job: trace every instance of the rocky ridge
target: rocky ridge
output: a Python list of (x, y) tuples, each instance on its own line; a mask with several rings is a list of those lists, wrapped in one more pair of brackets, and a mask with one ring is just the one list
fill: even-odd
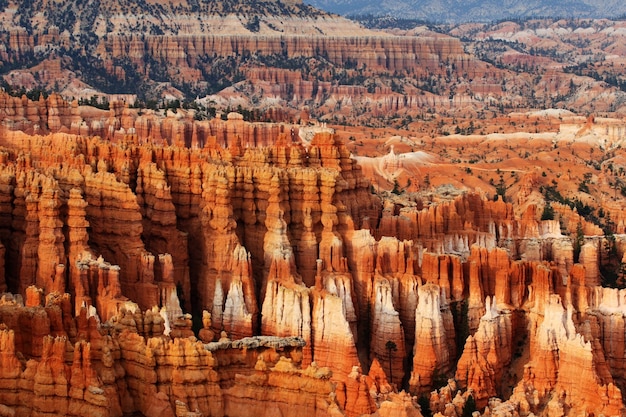
[(337, 13), (354, 16), (373, 15), (388, 20), (394, 19), (398, 21), (413, 19), (423, 22), (465, 23), (470, 22), (492, 22), (506, 19), (521, 20), (541, 16), (556, 18), (616, 18), (626, 13), (626, 9), (619, 3), (615, 1), (609, 1), (601, 4), (588, 0), (574, 1), (565, 3), (546, 0), (534, 0), (526, 2), (510, 0), (503, 4), (488, 0), (469, 3), (458, 1), (443, 2), (433, 1), (416, 2), (408, 0), (397, 2), (387, 2), (377, 3), (367, 0), (310, 0), (311, 4), (322, 9)]
[[(406, 126), (416, 119), (429, 120), (437, 115), (495, 117), (513, 109), (544, 108), (577, 109), (582, 112), (624, 113), (623, 80), (614, 66), (622, 60), (621, 21), (569, 19), (563, 29), (558, 21), (503, 22), (494, 31), (490, 25), (471, 24), (441, 27), (414, 26), (407, 30), (371, 30), (351, 21), (296, 2), (256, 2), (254, 9), (246, 2), (181, 1), (174, 3), (110, 1), (89, 2), (84, 8), (70, 2), (55, 2), (54, 9), (45, 1), (8, 2), (0, 12), (0, 72), (5, 90), (17, 93), (57, 92), (67, 99), (75, 98), (95, 104), (123, 99), (138, 106), (163, 107), (183, 105), (201, 109), (197, 117), (204, 118), (216, 110), (229, 111), (240, 107), (253, 120), (295, 121), (310, 117), (337, 123)], [(570, 35), (562, 40), (556, 35), (546, 39), (546, 33), (566, 30)], [(595, 40), (591, 46), (577, 38), (583, 32)], [(537, 71), (540, 66), (551, 71)]]

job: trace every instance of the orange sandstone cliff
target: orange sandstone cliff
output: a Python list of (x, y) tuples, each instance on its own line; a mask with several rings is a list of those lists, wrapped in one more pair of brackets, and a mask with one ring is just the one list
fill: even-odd
[[(470, 191), (446, 198), (401, 201), (383, 193), (377, 195), (341, 139), (329, 129), (317, 129), (310, 139), (300, 139), (299, 126), (248, 124), (233, 115), (201, 139), (197, 133), (205, 122), (186, 121), (196, 137), (153, 136), (116, 127), (107, 138), (71, 131), (71, 122), (60, 117), (58, 132), (37, 135), (14, 129), (0, 131), (0, 249), (4, 252), (0, 272), (0, 412), (18, 415), (122, 416), (131, 414), (181, 416), (313, 415), (320, 416), (400, 415), (419, 416), (429, 412), (458, 417), (473, 402), (485, 416), (509, 411), (510, 415), (624, 415), (624, 290), (600, 287), (607, 260), (624, 250), (619, 235), (610, 243), (604, 235), (570, 235), (554, 220), (541, 220), (535, 205), (523, 208)], [(113, 112), (106, 123), (111, 127), (136, 122), (142, 116)], [(24, 107), (45, 108), (44, 102), (22, 102)], [(71, 109), (70, 105), (56, 98), (55, 107)]]

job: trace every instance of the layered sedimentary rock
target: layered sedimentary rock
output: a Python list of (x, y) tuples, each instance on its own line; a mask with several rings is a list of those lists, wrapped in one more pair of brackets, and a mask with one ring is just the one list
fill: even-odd
[[(325, 291), (312, 293), (313, 303), (312, 321), (311, 325), (312, 329), (313, 360), (321, 366), (327, 366), (333, 369), (333, 379), (345, 383), (346, 378), (351, 372), (354, 366), (360, 366), (354, 337), (342, 307), (342, 299)], [(343, 352), (338, 357), (337, 352)]]
[[(6, 255), (0, 287), (16, 295), (3, 295), (0, 304), (1, 344), (0, 400), (20, 414), (56, 412), (71, 415), (245, 415), (267, 408), (267, 401), (275, 401), (282, 414), (351, 415), (418, 412), (414, 399), (396, 391), (407, 389), (421, 396), (457, 378), (431, 398), (433, 412), (459, 416), (470, 392), (478, 406), (544, 414), (557, 410), (588, 413), (593, 407), (608, 415), (620, 415), (626, 362), (623, 346), (623, 291), (596, 286), (609, 253), (598, 237), (589, 236), (579, 241), (562, 234), (557, 221), (541, 221), (532, 204), (517, 215), (512, 204), (468, 192), (440, 201), (398, 204), (375, 195), (342, 141), (325, 128), (305, 141), (285, 126), (254, 140), (254, 126), (231, 115), (227, 139), (210, 139), (202, 146), (183, 147), (185, 127), (171, 145), (144, 143), (135, 134), (119, 135), (112, 141), (61, 133), (41, 137), (4, 129), (0, 135), (0, 239)], [(109, 115), (111, 125), (132, 123), (130, 115), (115, 107)], [(584, 372), (584, 388), (573, 387), (579, 368)], [(253, 146), (256, 140), (275, 140), (262, 148)], [(495, 394), (509, 400), (497, 404), (488, 399)], [(507, 368), (526, 369), (515, 376)]]
[[(167, 36), (136, 32), (134, 23), (118, 33), (75, 33), (76, 37), (91, 36), (89, 72), (99, 73), (111, 84), (126, 84), (127, 95), (108, 95), (112, 88), (101, 85), (90, 90), (86, 83), (94, 83), (87, 75), (80, 86), (66, 83), (54, 90), (89, 99), (99, 87), (102, 96), (135, 102), (141, 84), (150, 85), (155, 96), (171, 92), (180, 100), (188, 87), (196, 93), (217, 92), (235, 83), (234, 78), (242, 77), (248, 80), (249, 93), (241, 96), (246, 102), (254, 96), (262, 101), (258, 113), (271, 120), (296, 120), (300, 105), (306, 104), (327, 113), (338, 100), (355, 99), (375, 117), (404, 108), (416, 113), (423, 105), (442, 106), (448, 100), (439, 95), (402, 95), (383, 84), (371, 89), (361, 84), (345, 85), (337, 82), (334, 71), (348, 71), (356, 77), (396, 74), (427, 77), (446, 73), (439, 63), (445, 61), (468, 74), (486, 74), (486, 65), (463, 52), (461, 41), (455, 38), (433, 33), (416, 36), (396, 36), (370, 31), (337, 16), (316, 20), (297, 20), (295, 31), (289, 27), (286, 32), (277, 28), (293, 18), (276, 16), (275, 24), (263, 25), (270, 32), (260, 36), (241, 26), (242, 18), (232, 14), (225, 20), (237, 23), (238, 28), (228, 27), (230, 23), (211, 25), (212, 20), (203, 15), (176, 26)], [(202, 147), (208, 140), (208, 126), (200, 128), (192, 126), (193, 114), (164, 122), (148, 113), (139, 116), (133, 111), (126, 111), (126, 123), (113, 123), (103, 110), (95, 118), (87, 118), (77, 104), (69, 105), (53, 94), (45, 100), (44, 112), (22, 102), (22, 98), (6, 100), (7, 114), (11, 120), (11, 127), (37, 132), (45, 130), (94, 135), (115, 139), (126, 133), (137, 133), (142, 140), (151, 140)], [(48, 36), (51, 31), (58, 32), (59, 28), (53, 25), (37, 35), (23, 37), (6, 35), (11, 40), (0, 56), (3, 62), (24, 62), (25, 66), (34, 66), (26, 58), (36, 50), (44, 51), (59, 44), (58, 36)], [(83, 77), (68, 68), (62, 60), (42, 52), (37, 59), (41, 64), (30, 69), (36, 76), (30, 75), (31, 83), (45, 85), (52, 91), (55, 77), (50, 75), (54, 70), (58, 78)], [(268, 138), (259, 127), (256, 146), (269, 144)], [(109, 19), (100, 14), (102, 26), (115, 26), (119, 19)], [(308, 60), (324, 57), (324, 68), (315, 68)], [(459, 92), (457, 102), (474, 101), (471, 95)], [(232, 93), (227, 89), (217, 101), (226, 103)], [(294, 108), (269, 105), (277, 100), (292, 104)], [(293, 71), (294, 65), (311, 66), (312, 71)], [(242, 57), (251, 55), (256, 62), (243, 65)], [(152, 10), (148, 7), (140, 17), (145, 23)], [(72, 49), (82, 47), (72, 42), (70, 38), (64, 47)], [(123, 113), (118, 105), (111, 105), (112, 112)], [(161, 16), (153, 16), (162, 26), (166, 20)], [(83, 29), (92, 28), (95, 23), (90, 19)], [(82, 16), (78, 11), (64, 10), (74, 16)], [(244, 105), (251, 108), (259, 104), (257, 100)], [(326, 21), (342, 20), (327, 28)], [(134, 77), (137, 83), (126, 83), (127, 77)], [(477, 88), (484, 84), (477, 75)], [(162, 16), (181, 13), (178, 9)], [(203, 22), (201, 27), (195, 27), (199, 20)], [(502, 75), (489, 73), (489, 78)], [(236, 138), (230, 136), (228, 146)], [(303, 29), (315, 33), (304, 34)], [(43, 11), (39, 16), (45, 20)]]
[(615, 386), (602, 352), (596, 341), (590, 340), (576, 331), (572, 317), (573, 310), (571, 306), (564, 308), (558, 295), (551, 295), (546, 305), (542, 323), (536, 327), (536, 333), (531, 335), (531, 360), (524, 370), (524, 376), (516, 388), (511, 401), (518, 402), (522, 411), (537, 410), (542, 402), (547, 401), (547, 408), (553, 412), (562, 412), (567, 409), (579, 412), (597, 412), (607, 415), (620, 415), (623, 411), (622, 395), (619, 389)]
[(378, 278), (375, 283), (374, 294), (374, 301), (372, 304), (372, 328), (371, 333), (372, 337), (370, 351), (381, 362), (390, 364), (386, 368), (388, 373), (387, 378), (391, 383), (404, 380), (404, 371), (403, 362), (406, 355), (405, 340), (403, 328), (400, 319), (399, 314), (396, 310), (393, 303), (393, 289), (391, 283), (384, 279)]
[[(319, 54), (326, 55), (330, 61), (343, 64), (349, 59), (356, 60), (358, 66), (365, 64), (367, 68), (384, 68), (390, 71), (406, 69), (413, 66), (416, 58), (425, 66), (436, 66), (442, 56), (459, 59), (459, 65), (465, 64), (460, 41), (453, 38), (417, 38), (384, 36), (376, 37), (361, 36), (357, 37), (346, 37), (312, 36), (308, 37), (268, 36), (262, 38), (244, 35), (220, 36), (196, 36), (180, 40), (163, 37), (150, 37), (147, 42), (136, 42), (139, 38), (132, 36), (113, 36), (105, 41), (104, 46), (112, 58), (126, 53), (130, 44), (138, 46), (133, 57), (137, 60), (146, 55), (151, 55), (158, 50), (161, 58), (168, 62), (171, 53), (175, 53), (181, 48), (192, 48), (199, 55), (215, 53), (219, 56), (226, 56), (243, 52), (260, 50), (268, 55), (285, 53), (287, 57), (302, 56), (314, 56), (317, 50)], [(342, 51), (351, 51), (353, 55), (349, 56)]]
[[(593, 70), (583, 67), (585, 54), (592, 49), (598, 56), (602, 72), (615, 76), (612, 65), (622, 50), (620, 21), (601, 20), (597, 22), (559, 21), (537, 22), (533, 29), (514, 22), (499, 26), (476, 28), (450, 28), (451, 37), (420, 27), (407, 31), (372, 31), (344, 18), (328, 14), (298, 2), (268, 2), (251, 9), (247, 3), (199, 3), (188, 1), (156, 5), (151, 3), (139, 9), (133, 2), (104, 0), (81, 9), (72, 4), (66, 4), (54, 13), (49, 13), (46, 2), (23, 4), (13, 1), (2, 11), (4, 23), (3, 44), (0, 59), (14, 69), (6, 77), (8, 81), (29, 88), (63, 89), (65, 94), (89, 100), (99, 88), (104, 93), (123, 92), (144, 93), (146, 87), (159, 98), (192, 98), (199, 93), (223, 91), (216, 98), (226, 109), (234, 96), (241, 103), (258, 106), (268, 119), (294, 117), (304, 105), (316, 107), (330, 119), (334, 116), (352, 118), (384, 117), (391, 112), (421, 114), (423, 110), (444, 109), (472, 115), (488, 109), (491, 98), (513, 108), (536, 106), (533, 99), (549, 108), (576, 108), (592, 111), (622, 111), (618, 91), (598, 80), (582, 83), (576, 78), (583, 74), (592, 78)], [(54, 127), (66, 120), (74, 133), (100, 134), (103, 124), (82, 122), (72, 110), (47, 117), (29, 108), (18, 110), (22, 119), (14, 124), (21, 127), (24, 120), (48, 120)], [(528, 54), (526, 50), (512, 51), (479, 47), (475, 52), (481, 59), (463, 51), (463, 41), (481, 43), (485, 39), (501, 39), (513, 42), (522, 37), (528, 38), (528, 45), (541, 53)], [(536, 81), (529, 68), (555, 63), (552, 48), (567, 51), (574, 66), (581, 63), (576, 75), (563, 72), (557, 65)], [(588, 46), (572, 40), (580, 26), (593, 32)], [(342, 102), (354, 104), (359, 114), (336, 110), (335, 105)], [(55, 53), (57, 46), (69, 52), (64, 60)], [(70, 62), (76, 56), (86, 56), (86, 62)], [(134, 100), (130, 93), (119, 96)], [(237, 82), (245, 78), (245, 89)], [(362, 82), (379, 78), (384, 82)], [(487, 64), (482, 57), (499, 65)], [(84, 39), (90, 39), (86, 49)]]
[[(225, 391), (225, 415), (245, 415), (251, 412), (257, 412), (265, 415), (269, 412), (264, 404), (268, 402), (272, 404), (269, 414), (276, 413), (276, 415), (295, 416), (313, 412), (315, 416), (330, 416), (339, 412), (339, 407), (329, 394), (332, 390), (332, 386), (329, 380), (331, 373), (328, 368), (321, 368), (313, 364), (303, 370), (295, 366), (291, 360), (283, 357), (273, 367), (260, 357), (254, 367), (254, 374), (248, 375), (237, 374), (237, 386)], [(294, 397), (293, 393), (298, 391), (299, 395)]]
[[(419, 300), (416, 312), (415, 339), (413, 362), (410, 384), (413, 390), (418, 393), (428, 390), (433, 384), (435, 379), (442, 379), (450, 371), (455, 352), (454, 348), (454, 329), (449, 326), (452, 322), (452, 317), (445, 300), (442, 296), (440, 287), (432, 284), (428, 284), (418, 288)], [(453, 341), (450, 345), (450, 337)]]
[(461, 388), (466, 388), (473, 391), (474, 399), (479, 407), (484, 406), (489, 398), (501, 395), (501, 389), (503, 372), (509, 365), (512, 358), (512, 334), (511, 319), (505, 314), (500, 314), (497, 308), (496, 298), (486, 297), (486, 313), (481, 319), (479, 327), (475, 334), (468, 336), (461, 356), (458, 361), (455, 378)]

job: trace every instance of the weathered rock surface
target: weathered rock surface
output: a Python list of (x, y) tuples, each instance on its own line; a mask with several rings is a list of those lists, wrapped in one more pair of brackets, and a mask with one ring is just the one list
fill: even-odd
[[(551, 415), (599, 412), (609, 415), (623, 415), (621, 388), (626, 385), (626, 354), (623, 346), (626, 297), (622, 290), (600, 287), (606, 267), (625, 251), (622, 237), (578, 236), (555, 220), (540, 220), (536, 204), (518, 205), (467, 192), (433, 201), (380, 200), (339, 136), (324, 128), (304, 141), (288, 126), (259, 129), (232, 114), (221, 133), (201, 139), (197, 132), (205, 122), (186, 121), (196, 136), (188, 142), (182, 126), (176, 138), (167, 132), (150, 144), (136, 134), (116, 134), (114, 140), (64, 133), (36, 136), (13, 130), (0, 130), (0, 271), (0, 298), (0, 402), (18, 415), (121, 416), (131, 414), (183, 416), (245, 416), (267, 410), (269, 402), (276, 402), (276, 415), (419, 415), (416, 399), (401, 391), (424, 395), (444, 386), (429, 398), (432, 412), (459, 417), (470, 395), (488, 413)], [(130, 113), (115, 108), (108, 114), (110, 126), (134, 122)], [(54, 123), (72, 116), (72, 106), (56, 97), (55, 109), (70, 109)], [(23, 101), (28, 109), (44, 104)]]
[(461, 388), (472, 390), (477, 406), (482, 407), (486, 405), (488, 398), (502, 396), (501, 390), (503, 373), (508, 368), (512, 358), (512, 336), (511, 319), (506, 314), (502, 314), (498, 311), (495, 296), (492, 300), (487, 296), (486, 303), (486, 313), (481, 319), (478, 329), (474, 335), (468, 336), (463, 352), (458, 361), (455, 378)]
[(597, 340), (588, 340), (576, 330), (572, 317), (573, 310), (571, 306), (564, 308), (558, 295), (551, 295), (546, 305), (542, 321), (536, 328), (536, 333), (532, 334), (530, 342), (531, 360), (525, 367), (524, 376), (516, 388), (510, 401), (518, 403), (521, 410), (537, 410), (545, 405), (551, 413), (566, 409), (578, 412), (596, 412), (608, 415), (620, 415), (623, 411), (622, 395), (614, 383)]
[(441, 288), (433, 284), (427, 284), (419, 288), (419, 300), (416, 312), (415, 341), (413, 359), (413, 368), (410, 383), (413, 391), (420, 393), (427, 391), (435, 384), (440, 382), (434, 380), (443, 378), (450, 371), (455, 352), (454, 348), (455, 343), (450, 344), (450, 336), (454, 342), (454, 328), (448, 327), (452, 322), (452, 316), (444, 298), (441, 293)]

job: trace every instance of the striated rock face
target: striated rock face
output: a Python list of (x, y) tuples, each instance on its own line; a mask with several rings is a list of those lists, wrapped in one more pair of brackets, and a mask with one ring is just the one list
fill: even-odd
[[(125, 369), (129, 393), (133, 400), (134, 408), (145, 414), (159, 410), (165, 415), (175, 415), (171, 403), (172, 399), (184, 402), (193, 410), (198, 408), (203, 414), (218, 413), (221, 409), (221, 396), (217, 374), (212, 369), (215, 364), (212, 354), (201, 344), (190, 339), (180, 339), (168, 340), (156, 338), (145, 339), (136, 334), (127, 331), (121, 335), (120, 353), (128, 365)], [(168, 387), (174, 398), (157, 394), (159, 386)]]
[[(416, 311), (415, 340), (413, 362), (413, 369), (411, 375), (410, 383), (412, 390), (418, 393), (426, 391), (433, 385), (434, 379), (442, 379), (450, 371), (452, 362), (455, 354), (454, 347), (454, 328), (450, 326), (452, 322), (452, 316), (445, 300), (442, 296), (440, 287), (432, 284), (428, 284), (418, 288), (419, 299)], [(450, 345), (450, 337), (453, 341)]]
[[(93, 415), (98, 416), (121, 415), (118, 405), (111, 403), (112, 398), (105, 394), (102, 382), (93, 368), (89, 343), (79, 342), (72, 348), (65, 336), (54, 337), (49, 335), (43, 337), (43, 349), (40, 359), (31, 359), (26, 362), (21, 362), (16, 355), (22, 355), (16, 349), (14, 330), (1, 329), (0, 334), (3, 370), (0, 379), (3, 383), (0, 389), (0, 397), (3, 404), (14, 409), (17, 415), (27, 413), (74, 415)], [(71, 367), (66, 364), (71, 362)]]
[(477, 406), (482, 407), (486, 406), (488, 398), (502, 396), (501, 387), (504, 370), (508, 368), (512, 358), (512, 329), (510, 317), (506, 314), (502, 314), (498, 311), (495, 298), (487, 297), (485, 309), (487, 313), (481, 318), (479, 328), (474, 335), (468, 336), (461, 356), (458, 362), (455, 378), (461, 388), (472, 390)]
[(571, 306), (564, 310), (559, 295), (551, 295), (545, 307), (545, 312), (541, 324), (536, 327), (536, 333), (531, 334), (531, 362), (525, 367), (523, 378), (515, 389), (512, 400), (520, 403), (521, 410), (536, 410), (546, 400), (548, 410), (577, 410), (577, 412), (598, 412), (607, 415), (620, 415), (623, 410), (622, 396), (620, 390), (615, 386), (605, 360), (604, 355), (597, 342), (590, 340), (576, 331), (572, 317), (573, 310)]
[[(215, 53), (219, 56), (228, 56), (245, 50), (252, 51), (260, 50), (269, 55), (284, 53), (290, 58), (296, 56), (315, 56), (316, 51), (322, 55), (327, 55), (329, 60), (338, 64), (344, 64), (350, 59), (356, 60), (357, 66), (364, 65), (368, 68), (384, 68), (390, 71), (407, 69), (417, 58), (426, 66), (434, 66), (444, 57), (448, 56), (460, 61), (464, 58), (460, 42), (453, 38), (438, 39), (434, 38), (394, 37), (386, 35), (377, 36), (370, 32), (360, 36), (266, 36), (261, 38), (247, 34), (232, 34), (228, 38), (213, 35), (195, 36), (184, 38), (149, 36), (147, 42), (138, 42), (138, 36), (119, 34), (106, 39), (103, 46), (111, 58), (115, 58), (128, 51), (129, 44), (135, 46), (133, 61), (137, 62), (140, 57), (149, 56), (158, 51), (166, 61), (173, 60), (172, 64), (178, 63), (188, 65), (186, 61), (175, 55), (181, 49), (192, 49), (200, 56), (210, 53)], [(342, 53), (349, 50), (352, 56)]]
[(288, 336), (296, 336), (301, 337), (308, 342), (305, 357), (308, 362), (312, 361), (311, 342), (311, 306), (309, 302), (309, 291), (305, 287), (294, 284), (290, 287), (285, 286), (275, 281), (270, 281), (265, 295), (265, 299), (262, 310), (262, 324), (261, 329), (262, 333), (267, 335)]
[(333, 371), (333, 380), (345, 382), (347, 377), (352, 371), (355, 366), (359, 366), (359, 361), (355, 341), (347, 319), (343, 311), (341, 298), (323, 291), (313, 293), (313, 307), (311, 327), (312, 331), (313, 359), (318, 365), (330, 367)]
[(392, 287), (388, 281), (383, 279), (379, 279), (375, 281), (374, 296), (374, 302), (372, 308), (372, 319), (371, 344), (370, 351), (381, 363), (390, 363), (386, 370), (388, 382), (402, 381), (404, 377), (404, 372), (403, 361), (406, 355), (405, 340), (403, 329), (399, 314), (394, 307), (393, 300)]
[[(10, 0), (0, 12), (3, 27), (1, 61), (7, 64), (4, 79), (16, 88), (62, 91), (65, 97), (76, 97), (91, 103), (91, 99), (105, 96), (134, 102), (137, 95), (166, 100), (202, 97), (203, 104), (216, 103), (225, 110), (235, 103), (252, 109), (265, 120), (293, 120), (310, 111), (327, 120), (376, 120), (382, 124), (387, 114), (417, 116), (428, 110), (472, 115), (489, 110), (492, 97), (508, 108), (530, 108), (542, 103), (546, 108), (577, 108), (589, 113), (623, 111), (618, 90), (599, 81), (580, 82), (577, 77), (594, 75), (593, 70), (584, 67), (585, 57), (591, 49), (599, 58), (602, 73), (619, 76), (612, 68), (623, 50), (622, 22), (606, 19), (582, 23), (574, 19), (538, 21), (530, 27), (515, 21), (501, 24), (447, 28), (449, 35), (420, 26), (407, 30), (373, 31), (347, 19), (320, 11), (298, 1), (269, 1), (252, 8), (246, 2), (199, 2), (183, 0), (166, 4), (147, 2), (140, 7), (128, 0), (103, 0), (82, 6), (65, 3), (51, 14), (46, 0), (26, 4)], [(66, 105), (49, 99), (50, 112), (39, 112), (32, 106), (21, 105), (22, 98), (7, 102), (8, 114), (19, 117), (10, 126), (20, 128), (27, 124), (43, 130), (46, 123), (54, 132), (63, 127), (76, 134), (101, 135), (108, 132), (106, 110), (95, 121), (83, 121), (78, 104)], [(148, 116), (135, 126), (124, 122), (114, 129), (130, 133), (152, 131), (146, 137), (176, 141), (190, 140), (195, 134), (186, 120), (163, 126)], [(541, 49), (541, 54), (487, 48), (483, 39), (498, 39), (513, 42), (524, 38), (530, 48)], [(563, 50), (574, 66), (581, 64), (576, 75), (562, 70), (549, 50)], [(419, 11), (427, 15), (450, 16), (450, 5), (436, 5)], [(550, 66), (551, 72), (534, 81), (531, 68)], [(577, 44), (578, 29), (588, 31), (590, 45)], [(465, 54), (463, 42), (474, 44)], [(560, 9), (559, 15), (570, 15), (568, 8)], [(57, 53), (58, 47), (68, 52), (61, 58)], [(491, 20), (475, 14), (477, 21)], [(463, 14), (467, 7), (453, 7)], [(568, 96), (570, 81), (575, 84)], [(536, 16), (546, 13), (533, 9)], [(615, 6), (613, 16), (621, 14)]]
[[(238, 374), (236, 386), (225, 391), (225, 415), (245, 415), (251, 412), (257, 412), (264, 415), (268, 415), (268, 409), (262, 404), (272, 404), (270, 415), (297, 416), (314, 411), (312, 415), (319, 416), (332, 416), (333, 412), (340, 413), (338, 406), (329, 394), (332, 390), (332, 385), (329, 380), (331, 373), (328, 368), (321, 368), (313, 364), (304, 369), (297, 368), (289, 358), (281, 357), (274, 367), (267, 363), (263, 358), (259, 357), (254, 367), (255, 371), (252, 375), (244, 375)], [(294, 391), (299, 394), (294, 396)]]
[[(63, 133), (35, 137), (19, 131), (0, 131), (0, 274), (0, 402), (17, 415), (121, 416), (134, 414), (176, 416), (245, 416), (263, 413), (275, 404), (276, 415), (419, 415), (416, 395), (430, 398), (431, 412), (453, 417), (461, 415), (470, 395), (483, 413), (530, 415), (624, 414), (621, 389), (626, 383), (626, 356), (624, 346), (625, 291), (597, 286), (613, 252), (624, 252), (618, 237), (608, 249), (599, 236), (563, 236), (558, 221), (540, 221), (534, 203), (518, 211), (514, 205), (467, 192), (441, 200), (404, 202), (376, 196), (339, 136), (323, 129), (304, 141), (287, 126), (260, 130), (231, 114), (223, 132), (200, 145), (203, 122), (181, 121), (178, 136), (145, 144), (136, 134), (118, 134), (114, 140)], [(130, 125), (133, 116), (113, 106), (109, 124)], [(56, 100), (60, 124), (66, 107), (72, 117), (72, 105)], [(192, 133), (187, 142), (185, 122)]]
[[(37, 86), (90, 100), (98, 89), (105, 89), (95, 96), (111, 96), (134, 101), (144, 86), (150, 88), (148, 95), (155, 98), (175, 97), (181, 99), (211, 93), (225, 107), (234, 94), (244, 103), (260, 107), (267, 119), (284, 120), (294, 118), (304, 105), (319, 108), (322, 113), (331, 112), (335, 103), (345, 98), (358, 100), (363, 107), (372, 107), (371, 112), (382, 116), (385, 111), (403, 108), (416, 112), (425, 104), (441, 106), (445, 103), (443, 95), (401, 95), (384, 84), (369, 88), (361, 82), (339, 83), (333, 71), (349, 72), (351, 76), (422, 76), (443, 75), (447, 71), (438, 64), (442, 61), (474, 78), (478, 88), (491, 85), (494, 69), (465, 53), (458, 39), (429, 31), (419, 36), (395, 36), (379, 31), (368, 30), (348, 19), (326, 13), (299, 2), (271, 2), (251, 8), (246, 3), (197, 3), (186, 1), (157, 5), (150, 3), (139, 10), (133, 2), (104, 0), (81, 9), (71, 3), (49, 15), (45, 1), (22, 6), (12, 2), (13, 7), (0, 10), (1, 19), (7, 22), (3, 39), (5, 46), (0, 53), (2, 62), (23, 64), (29, 71), (18, 70), (8, 79), (29, 89)], [(30, 107), (22, 107), (20, 98), (6, 102), (10, 114), (20, 116), (12, 125), (20, 128), (26, 123), (57, 131), (66, 126), (71, 133), (97, 135), (108, 132), (104, 115), (94, 122), (82, 121), (79, 106), (65, 105), (57, 99), (47, 100), (50, 111), (41, 113)], [(123, 123), (114, 128), (160, 140), (164, 138), (190, 145), (194, 132), (187, 123), (162, 124), (148, 116), (135, 125)], [(87, 58), (85, 74), (49, 51), (60, 45), (68, 51), (81, 51)], [(235, 86), (243, 77), (247, 91), (242, 94)], [(480, 101), (459, 92), (463, 99), (480, 105)], [(76, 39), (91, 39), (87, 49)], [(122, 90), (127, 94), (113, 95), (114, 90)], [(98, 82), (92, 79), (90, 74), (98, 74)], [(371, 100), (376, 100), (381, 106), (372, 106)], [(476, 74), (480, 74), (490, 79), (483, 81)], [(280, 109), (275, 103), (287, 104)], [(307, 71), (293, 70), (307, 67)]]

